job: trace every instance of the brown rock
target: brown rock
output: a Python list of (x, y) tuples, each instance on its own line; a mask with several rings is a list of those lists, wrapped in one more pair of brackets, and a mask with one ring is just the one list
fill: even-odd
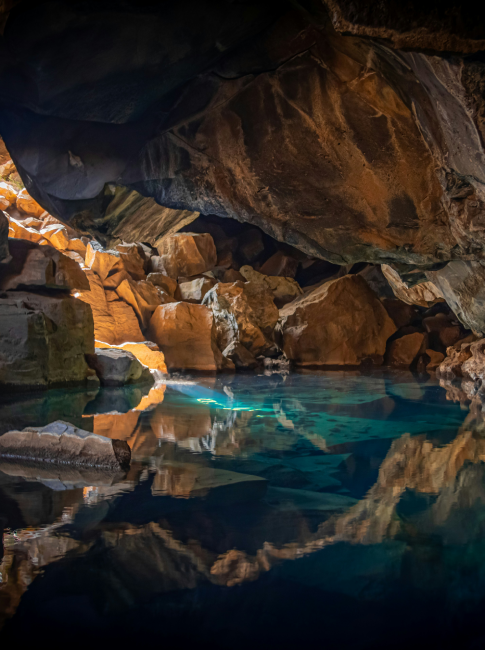
[(216, 280), (208, 277), (202, 277), (186, 282), (179, 282), (180, 297), (182, 301), (200, 304), (209, 290), (216, 284)]
[(430, 349), (426, 349), (425, 353), (429, 356), (430, 360), (426, 367), (427, 372), (435, 371), (440, 365), (444, 359), (444, 354)]
[(472, 354), (470, 347), (476, 337), (472, 335), (465, 339), (457, 342), (456, 344), (447, 348), (446, 352), (447, 356), (440, 365), (437, 371), (437, 376), (443, 379), (452, 381), (454, 379), (463, 377), (462, 366), (467, 360), (471, 358)]
[(109, 312), (115, 324), (114, 331), (114, 337), (112, 342), (119, 344), (127, 342), (143, 342), (145, 338), (140, 329), (137, 317), (132, 307), (121, 301), (108, 302)]
[(94, 374), (86, 364), (85, 354), (94, 352), (94, 336), (93, 319), (90, 307), (79, 300), (62, 294), (50, 295), (43, 295), (21, 292), (13, 292), (0, 297), (0, 384), (13, 388), (46, 388), (53, 385), (72, 384), (81, 384), (91, 380)]
[(146, 280), (145, 265), (145, 258), (141, 255), (137, 244), (132, 243), (130, 244), (121, 244), (115, 247), (118, 252), (119, 252), (125, 269), (134, 280)]
[(153, 378), (148, 368), (142, 365), (134, 355), (129, 351), (125, 349), (105, 348), (96, 348), (95, 353), (86, 355), (86, 360), (88, 364), (97, 374), (103, 386), (122, 386), (128, 384), (147, 382), (153, 383)]
[(445, 348), (453, 345), (459, 341), (462, 336), (462, 332), (461, 328), (457, 325), (451, 325), (444, 328), (439, 331), (439, 337), (440, 341)]
[(217, 346), (215, 338), (214, 318), (210, 309), (206, 306), (180, 302), (159, 306), (155, 311), (151, 320), (147, 335), (149, 339), (157, 343), (164, 354), (168, 370), (189, 370), (211, 372), (217, 371), (220, 366), (220, 358), (221, 354)]
[(152, 284), (161, 288), (171, 297), (173, 298), (178, 285), (176, 280), (170, 277), (165, 274), (156, 272), (151, 272), (147, 277), (147, 281), (152, 283)]
[(382, 304), (363, 279), (359, 276), (353, 275), (328, 282), (284, 307), (280, 312), (280, 322), (279, 327), (282, 335), (283, 349), (288, 359), (300, 366), (347, 365), (358, 366), (364, 359), (379, 357), (385, 353), (387, 339), (396, 331), (396, 327)]
[(264, 251), (264, 244), (261, 231), (256, 228), (250, 228), (242, 233), (239, 237), (238, 255), (245, 264), (252, 264)]
[(223, 356), (231, 360), (237, 369), (254, 369), (258, 367), (258, 362), (248, 349), (240, 343), (236, 341), (232, 341), (223, 352)]
[(261, 273), (256, 271), (250, 266), (242, 266), (239, 272), (245, 277), (246, 281), (250, 281), (254, 283), (263, 285), (272, 292), (275, 304), (279, 308), (299, 297), (303, 292), (297, 282), (293, 279), (288, 277), (266, 276)]
[(269, 276), (278, 276), (288, 278), (294, 278), (298, 268), (298, 261), (294, 258), (286, 254), (282, 251), (278, 251), (273, 255), (263, 264), (259, 270), (260, 273)]
[(116, 348), (122, 350), (126, 350), (132, 353), (138, 360), (143, 365), (152, 370), (156, 370), (165, 374), (167, 371), (164, 355), (158, 348), (156, 344), (150, 342), (136, 343), (125, 343), (118, 346), (114, 346), (96, 341), (96, 348)]
[(125, 280), (116, 288), (117, 295), (134, 309), (142, 328), (146, 328), (154, 311), (159, 305), (168, 303), (174, 301), (165, 292), (149, 282), (141, 280), (137, 282), (131, 279)]
[(25, 188), (18, 193), (16, 200), (16, 206), (19, 210), (35, 217), (39, 217), (45, 213), (45, 210), (30, 196)]
[(21, 287), (41, 287), (70, 290), (89, 290), (89, 283), (85, 273), (76, 262), (60, 252), (49, 246), (43, 246), (27, 241), (13, 239), (10, 243), (12, 258), (9, 262), (0, 265), (0, 290), (15, 290)]
[(157, 247), (161, 259), (158, 263), (162, 266), (158, 269), (154, 269), (152, 264), (152, 269), (161, 271), (165, 269), (166, 274), (173, 278), (177, 278), (180, 276), (193, 276), (210, 270), (216, 265), (217, 259), (217, 252), (211, 235), (207, 233), (178, 233), (165, 238)]
[(111, 250), (104, 250), (102, 246), (96, 242), (92, 241), (87, 245), (85, 261), (86, 266), (96, 273), (102, 281), (106, 280), (110, 274), (112, 275), (118, 272), (125, 271), (123, 263), (119, 252)]
[(391, 342), (387, 351), (386, 360), (388, 364), (393, 367), (405, 368), (409, 368), (413, 363), (421, 352), (424, 352), (424, 347), (427, 342), (426, 334), (420, 332), (416, 332), (404, 336)]
[(59, 420), (41, 428), (27, 428), (22, 431), (10, 431), (0, 436), (0, 456), (36, 461), (93, 467), (123, 468), (129, 465), (131, 457), (131, 453), (127, 443), (120, 440), (106, 438), (77, 428), (66, 422)]
[(400, 276), (393, 268), (388, 265), (383, 264), (381, 268), (393, 291), (397, 298), (410, 305), (417, 305), (425, 307), (429, 307), (435, 303), (443, 301), (443, 295), (433, 282), (424, 282), (411, 287), (401, 280)]
[(124, 268), (120, 271), (118, 267), (114, 267), (112, 271), (102, 282), (106, 290), (116, 290), (121, 283), (126, 280), (131, 280), (131, 277)]
[(229, 269), (224, 272), (222, 279), (222, 283), (233, 283), (239, 281), (246, 282), (246, 278), (238, 271), (234, 269)]
[(399, 300), (395, 299), (388, 299), (386, 298), (381, 301), (398, 329), (400, 329), (410, 324), (414, 319), (416, 317), (417, 311), (415, 307)]
[(471, 379), (475, 381), (479, 379), (483, 381), (485, 378), (485, 339), (480, 339), (470, 344), (470, 348), (469, 348), (471, 356), (462, 363), (461, 369), (463, 377)]

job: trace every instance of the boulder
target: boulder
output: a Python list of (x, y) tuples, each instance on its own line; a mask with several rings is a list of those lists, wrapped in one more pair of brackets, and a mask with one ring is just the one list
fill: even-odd
[(9, 257), (8, 235), (9, 231), (9, 222), (7, 217), (5, 213), (0, 210), (0, 262), (1, 262)]
[(12, 238), (21, 239), (37, 243), (47, 244), (47, 241), (39, 231), (35, 228), (28, 227), (23, 221), (19, 221), (9, 216), (9, 237)]
[(387, 364), (393, 367), (402, 368), (409, 368), (417, 358), (420, 353), (424, 352), (427, 346), (427, 337), (425, 333), (420, 332), (416, 332), (401, 337), (391, 342), (387, 351), (386, 360)]
[(292, 361), (298, 366), (346, 365), (357, 366), (365, 359), (369, 358), (382, 363), (382, 356), (385, 352), (387, 339), (396, 331), (396, 326), (374, 292), (370, 289), (365, 280), (357, 275), (352, 275), (328, 282), (290, 303), (280, 310), (279, 330), (281, 334), (283, 349), (288, 359)]
[(180, 276), (185, 276), (190, 277), (210, 270), (217, 264), (217, 254), (213, 239), (209, 233), (178, 233), (165, 237), (157, 247), (159, 254), (158, 268), (151, 268), (155, 271), (163, 271), (172, 278), (177, 278)]
[(173, 298), (178, 285), (176, 280), (170, 277), (163, 273), (156, 272), (148, 273), (147, 281), (152, 283), (154, 285), (159, 287), (165, 291), (169, 296)]
[(258, 284), (264, 285), (272, 293), (275, 304), (279, 308), (292, 301), (304, 293), (299, 285), (294, 279), (289, 277), (267, 276), (262, 273), (256, 271), (250, 266), (244, 266), (240, 268), (240, 272), (246, 280)]
[(22, 431), (9, 431), (0, 436), (0, 456), (9, 458), (22, 459), (35, 462), (43, 462), (115, 469), (128, 467), (131, 459), (131, 451), (126, 442), (120, 440), (107, 438), (78, 428), (66, 422), (59, 420), (40, 428), (34, 427), (27, 428)]
[(236, 341), (232, 341), (223, 352), (223, 356), (231, 360), (237, 369), (254, 369), (258, 367), (258, 362), (248, 349), (240, 343)]
[(10, 243), (11, 260), (7, 263), (0, 265), (0, 290), (15, 290), (21, 287), (42, 287), (52, 289), (77, 290), (89, 290), (90, 286), (85, 273), (76, 262), (69, 257), (49, 246), (43, 246), (29, 241), (12, 239)]
[(144, 367), (132, 353), (127, 350), (111, 348), (107, 349), (103, 348), (96, 348), (95, 353), (86, 355), (86, 359), (90, 367), (95, 370), (103, 386), (122, 386), (128, 384), (147, 382), (153, 382), (153, 378), (148, 368)]
[(78, 253), (81, 257), (83, 261), (85, 260), (87, 248), (85, 243), (81, 239), (77, 238), (74, 238), (69, 240), (67, 247), (67, 251), (72, 251)]
[(143, 280), (137, 281), (129, 279), (124, 279), (116, 289), (117, 295), (125, 302), (132, 307), (139, 320), (140, 325), (143, 329), (147, 327), (151, 317), (156, 308), (162, 304), (166, 304), (174, 301), (169, 295), (151, 283)]
[(125, 269), (132, 279), (137, 280), (146, 280), (145, 265), (145, 257), (141, 255), (137, 244), (132, 243), (130, 244), (121, 244), (116, 247), (116, 251), (118, 251), (121, 257)]
[(45, 213), (44, 208), (37, 203), (29, 194), (25, 188), (18, 193), (16, 200), (16, 206), (19, 210), (35, 217), (39, 217)]
[(232, 268), (225, 271), (222, 277), (222, 283), (233, 283), (237, 281), (245, 282), (246, 278), (238, 271)]
[(298, 260), (286, 254), (282, 251), (278, 251), (273, 255), (263, 264), (259, 270), (261, 274), (268, 276), (278, 276), (286, 278), (294, 278), (298, 268)]
[(200, 304), (209, 290), (216, 284), (216, 280), (208, 277), (199, 277), (187, 282), (179, 282), (180, 297), (182, 301)]
[(388, 281), (396, 297), (404, 302), (408, 304), (429, 307), (437, 302), (443, 301), (443, 295), (439, 288), (432, 282), (424, 282), (411, 286), (402, 280), (398, 273), (389, 265), (383, 264), (381, 268), (384, 275)]
[(384, 298), (382, 302), (386, 310), (398, 329), (410, 325), (417, 315), (418, 313), (417, 309), (413, 306), (401, 301), (402, 300)]
[(102, 281), (106, 280), (108, 276), (125, 270), (119, 251), (109, 250), (105, 250), (98, 242), (90, 241), (86, 248), (85, 265), (97, 274)]
[(147, 341), (140, 343), (126, 343), (116, 346), (107, 344), (102, 342), (97, 341), (95, 342), (96, 348), (105, 349), (113, 349), (113, 348), (130, 352), (137, 358), (139, 362), (151, 370), (156, 370), (165, 374), (167, 369), (163, 352), (159, 350), (158, 346), (154, 343)]
[(214, 372), (222, 368), (222, 355), (217, 346), (213, 312), (207, 306), (181, 302), (177, 302), (157, 307), (152, 317), (147, 334), (148, 338), (156, 343), (164, 353), (168, 371), (187, 370), (210, 372)]
[(444, 359), (444, 354), (430, 349), (426, 349), (425, 353), (427, 354), (430, 360), (426, 366), (426, 370), (429, 372), (435, 371), (440, 365)]
[(81, 384), (91, 381), (94, 374), (89, 368), (85, 359), (85, 354), (94, 352), (94, 332), (93, 319), (90, 307), (81, 301), (63, 294), (43, 295), (22, 292), (0, 293), (0, 385), (15, 388), (47, 388), (54, 385), (73, 384)]
[(17, 192), (11, 185), (7, 183), (2, 181), (0, 184), (0, 198), (3, 198), (7, 203), (7, 207), (16, 203), (17, 199)]
[(214, 314), (217, 336), (218, 347), (222, 350), (226, 349), (232, 342), (239, 342), (244, 346), (255, 356), (268, 352), (274, 345), (273, 331), (278, 319), (278, 311), (272, 299), (272, 294), (263, 284), (235, 282), (231, 284), (219, 283), (205, 295), (203, 304), (209, 306)]
[(63, 225), (52, 224), (41, 228), (40, 233), (50, 244), (52, 246), (59, 250), (67, 250), (69, 243), (69, 238), (67, 230)]

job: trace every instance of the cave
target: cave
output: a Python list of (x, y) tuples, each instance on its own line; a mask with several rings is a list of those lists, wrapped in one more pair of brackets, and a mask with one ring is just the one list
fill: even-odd
[(280, 650), (319, 643), (331, 649), (483, 647), (480, 613), (485, 605), (484, 561), (485, 350), (485, 9), (458, 0), (258, 0), (3, 0), (0, 9), (0, 642), (20, 645), (53, 638), (60, 645), (101, 647), (141, 641), (236, 650), (250, 643)]

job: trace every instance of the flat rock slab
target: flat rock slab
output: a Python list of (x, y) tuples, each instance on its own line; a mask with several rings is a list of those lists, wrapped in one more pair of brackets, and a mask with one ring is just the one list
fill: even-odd
[(11, 431), (0, 436), (0, 457), (61, 464), (90, 467), (110, 468), (114, 469), (127, 467), (131, 459), (131, 452), (127, 442), (106, 438), (77, 428), (66, 422), (59, 420), (44, 427), (38, 428), (30, 427), (20, 431)]

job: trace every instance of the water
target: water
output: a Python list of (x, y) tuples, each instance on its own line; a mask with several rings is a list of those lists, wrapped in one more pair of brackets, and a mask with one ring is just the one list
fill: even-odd
[(71, 390), (4, 398), (0, 402), (0, 431), (63, 419), (98, 433), (127, 440), (132, 450), (132, 466), (126, 475), (111, 476), (99, 471), (46, 468), (0, 460), (0, 517), (5, 531), (0, 590), (0, 642), (19, 644), (47, 639), (52, 647), (103, 647), (130, 643), (240, 649), (249, 647), (402, 648), (485, 648), (481, 615), (485, 601), (485, 440), (481, 416), (450, 400), (434, 379), (420, 380), (409, 373), (329, 373), (172, 379), (148, 392), (138, 387), (89, 393)]

